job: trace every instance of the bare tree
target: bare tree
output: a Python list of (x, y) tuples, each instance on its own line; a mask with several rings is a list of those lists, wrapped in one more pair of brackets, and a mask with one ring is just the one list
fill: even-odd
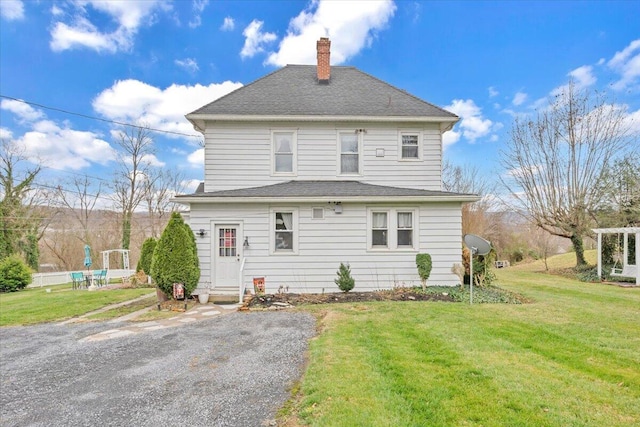
[(578, 90), (571, 81), (551, 102), (549, 107), (538, 111), (535, 119), (516, 118), (511, 129), (509, 142), (501, 155), (502, 164), (509, 173), (500, 179), (518, 204), (531, 218), (535, 224), (552, 234), (570, 239), (575, 251), (577, 265), (587, 264), (584, 257), (583, 237), (588, 234), (592, 221), (592, 215), (603, 195), (601, 187), (597, 185), (610, 161), (614, 158), (622, 155), (629, 141), (629, 127), (625, 120), (626, 111), (623, 107), (609, 102), (603, 93), (592, 94), (586, 90)]
[(156, 169), (151, 171), (145, 183), (144, 201), (146, 205), (149, 218), (151, 233), (151, 237), (158, 238), (165, 223), (167, 222), (171, 212), (175, 210), (176, 206), (170, 200), (174, 195), (183, 192), (184, 188), (183, 182), (185, 178), (181, 172), (167, 169)]
[(91, 239), (90, 222), (92, 214), (97, 202), (100, 197), (102, 189), (102, 183), (98, 182), (97, 188), (91, 179), (86, 175), (80, 177), (76, 177), (69, 181), (64, 187), (58, 186), (56, 190), (56, 200), (60, 206), (66, 208), (70, 213), (80, 224), (82, 231), (81, 241), (85, 244), (92, 245)]
[(448, 191), (461, 193), (476, 194), (482, 197), (478, 202), (463, 204), (462, 211), (462, 228), (463, 234), (473, 233), (487, 237), (491, 240), (496, 237), (497, 232), (500, 228), (499, 217), (496, 213), (490, 212), (492, 207), (492, 195), (495, 191), (495, 185), (481, 175), (477, 167), (473, 166), (454, 166), (448, 161), (443, 161), (442, 182), (443, 190)]
[(122, 215), (122, 234), (121, 247), (129, 250), (131, 235), (131, 229), (133, 213), (144, 199), (148, 186), (145, 182), (151, 174), (151, 159), (154, 154), (153, 143), (148, 127), (143, 126), (123, 130), (119, 132), (116, 142), (120, 149), (117, 159), (118, 166), (113, 179), (113, 186), (115, 203)]

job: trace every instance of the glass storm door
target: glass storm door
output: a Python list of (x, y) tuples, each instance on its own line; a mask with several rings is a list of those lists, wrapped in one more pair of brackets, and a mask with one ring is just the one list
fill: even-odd
[(240, 227), (236, 224), (230, 225), (217, 225), (215, 228), (215, 281), (214, 283), (216, 287), (225, 286), (239, 286), (240, 253), (242, 242), (240, 234)]

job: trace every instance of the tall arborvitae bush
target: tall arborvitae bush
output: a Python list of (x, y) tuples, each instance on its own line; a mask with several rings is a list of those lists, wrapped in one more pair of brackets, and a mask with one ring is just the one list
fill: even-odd
[(338, 277), (334, 281), (338, 286), (340, 290), (346, 293), (353, 289), (355, 285), (355, 280), (352, 278), (349, 264), (340, 263), (339, 270), (337, 271)]
[(185, 290), (185, 295), (189, 296), (196, 287), (200, 276), (200, 272), (195, 237), (189, 226), (185, 224), (179, 213), (174, 212), (156, 245), (152, 258), (150, 272), (157, 286), (168, 296), (172, 295), (174, 283), (183, 283)]
[(432, 268), (432, 259), (430, 254), (426, 253), (421, 253), (416, 255), (416, 263), (418, 271), (421, 281), (423, 290), (426, 290), (426, 283), (430, 275)]
[(141, 253), (140, 258), (137, 265), (136, 270), (138, 272), (143, 271), (146, 275), (150, 275), (151, 268), (151, 264), (153, 256), (154, 251), (157, 244), (157, 240), (152, 237), (148, 237), (144, 242), (141, 249)]
[(16, 255), (12, 255), (0, 261), (0, 292), (12, 292), (20, 290), (26, 287), (32, 280), (32, 272), (25, 262)]

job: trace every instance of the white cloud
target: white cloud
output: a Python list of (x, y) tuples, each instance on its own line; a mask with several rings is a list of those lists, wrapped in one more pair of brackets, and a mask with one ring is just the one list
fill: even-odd
[(186, 58), (182, 60), (176, 59), (174, 62), (175, 64), (191, 73), (194, 73), (199, 70), (199, 67), (197, 63), (194, 59), (190, 58)]
[[(460, 130), (454, 133), (460, 132), (462, 136), (470, 142), (474, 143), (476, 139), (484, 137), (488, 135), (494, 130), (501, 128), (502, 124), (495, 124), (490, 120), (483, 117), (481, 109), (471, 99), (465, 100), (456, 99), (448, 106), (443, 108), (454, 113), (461, 118), (460, 122), (456, 125)], [(453, 136), (449, 136), (449, 141), (453, 140)], [(452, 143), (457, 141), (460, 136), (458, 136)]]
[(204, 165), (204, 148), (200, 148), (192, 153), (187, 157), (188, 162), (194, 167), (198, 167), (202, 168)]
[(443, 145), (443, 150), (445, 150), (450, 146), (456, 143), (460, 139), (461, 135), (461, 133), (457, 131), (450, 130), (450, 131), (445, 132), (442, 139)]
[(625, 120), (625, 125), (629, 127), (630, 134), (633, 135), (640, 136), (640, 110), (630, 113), (625, 117), (624, 122)]
[(51, 120), (44, 120), (34, 124), (33, 130), (27, 132), (21, 137), (15, 140), (25, 149), (25, 155), (34, 163), (41, 163), (50, 168), (60, 170), (70, 169), (77, 170), (89, 167), (92, 163), (105, 164), (115, 158), (115, 152), (108, 142), (100, 139), (98, 135), (92, 132), (74, 130), (66, 127), (62, 128)]
[[(103, 91), (94, 99), (92, 104), (95, 111), (112, 120), (143, 123), (152, 128), (168, 131), (197, 135), (190, 123), (185, 119), (184, 115), (242, 86), (240, 83), (227, 81), (218, 84), (186, 86), (174, 84), (164, 89), (158, 88), (137, 80), (128, 79), (116, 82), (113, 86)], [(192, 138), (188, 140), (194, 143), (196, 139)]]
[(239, 55), (243, 58), (252, 57), (258, 53), (264, 51), (264, 45), (272, 42), (276, 40), (276, 36), (274, 33), (262, 32), (263, 21), (254, 20), (244, 29), (243, 34), (245, 37), (245, 43)]
[(146, 154), (141, 158), (141, 162), (155, 167), (162, 167), (166, 165), (166, 163), (160, 160), (153, 154)]
[(185, 189), (186, 193), (194, 193), (201, 182), (201, 180), (195, 179), (190, 179), (192, 180), (187, 180), (180, 182), (181, 186)]
[[(113, 53), (119, 51), (131, 49), (134, 38), (140, 26), (153, 24), (153, 13), (157, 10), (168, 10), (172, 7), (163, 0), (144, 0), (114, 1), (88, 0), (74, 3), (77, 9), (70, 24), (59, 21), (55, 23), (51, 31), (51, 37), (50, 46), (53, 51), (62, 51), (79, 47), (86, 47), (100, 52), (105, 51)], [(107, 15), (117, 24), (117, 28), (111, 32), (102, 31), (87, 18), (89, 11), (88, 6), (91, 6), (94, 12), (100, 12)]]
[(614, 90), (622, 90), (628, 87), (634, 86), (640, 78), (640, 39), (638, 39), (633, 41), (621, 51), (617, 52), (607, 64), (612, 69), (620, 74), (620, 79), (613, 84), (612, 86)]
[(3, 127), (0, 127), (0, 139), (7, 140), (11, 140), (13, 136), (13, 134), (11, 130)]
[(287, 34), (280, 43), (278, 51), (270, 54), (267, 60), (269, 64), (280, 66), (293, 63), (300, 64), (316, 64), (316, 41), (321, 37), (328, 37), (332, 40), (331, 59), (331, 64), (339, 64), (356, 55), (364, 48), (370, 46), (378, 31), (383, 30), (396, 11), (396, 5), (390, 0), (360, 1), (340, 1), (319, 0), (311, 2), (310, 6), (290, 21)]
[(491, 98), (492, 98), (500, 94), (499, 93), (493, 86), (490, 86), (488, 89), (490, 99)]
[(8, 21), (16, 20), (20, 20), (24, 19), (24, 5), (23, 1), (19, 0), (2, 0), (0, 3), (0, 16), (4, 19)]
[[(567, 74), (573, 82), (575, 90), (580, 90), (591, 86), (596, 83), (597, 79), (593, 74), (593, 67), (589, 65), (584, 65), (571, 71)], [(568, 90), (569, 84), (559, 86), (551, 91), (551, 96), (556, 96), (566, 92)]]
[(568, 75), (574, 79), (577, 87), (579, 88), (583, 88), (591, 86), (596, 83), (597, 79), (593, 74), (593, 67), (585, 65), (571, 71)]
[(229, 16), (227, 16), (226, 18), (225, 16), (223, 23), (220, 28), (220, 30), (225, 31), (230, 31), (234, 30), (235, 26), (235, 22), (233, 18)]
[(194, 16), (192, 20), (188, 24), (190, 28), (195, 28), (201, 26), (201, 15), (204, 10), (209, 4), (209, 0), (193, 0), (192, 7), (194, 12)]
[(517, 92), (514, 96), (514, 97), (512, 101), (513, 105), (518, 106), (523, 104), (526, 100), (528, 96), (526, 93), (522, 92)]
[(11, 112), (16, 115), (21, 123), (25, 123), (32, 122), (41, 118), (44, 117), (44, 113), (40, 110), (35, 109), (28, 104), (20, 101), (16, 100), (3, 99), (0, 103), (0, 109), (6, 110)]

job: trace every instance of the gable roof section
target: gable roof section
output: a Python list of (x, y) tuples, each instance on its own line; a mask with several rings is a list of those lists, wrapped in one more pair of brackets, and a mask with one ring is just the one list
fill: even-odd
[(363, 183), (358, 181), (290, 181), (264, 186), (212, 192), (204, 192), (200, 185), (196, 193), (176, 196), (175, 201), (180, 203), (215, 202), (281, 202), (290, 201), (305, 202), (328, 201), (404, 201), (409, 202), (413, 201), (438, 202), (450, 201), (455, 202), (472, 202), (480, 199), (477, 195), (439, 191), (423, 190), (384, 186)]
[(190, 120), (215, 119), (221, 117), (233, 117), (237, 119), (249, 119), (263, 116), (289, 118), (309, 116), (336, 117), (383, 117), (400, 119), (405, 118), (429, 118), (433, 121), (454, 122), (459, 119), (456, 115), (416, 97), (353, 67), (335, 66), (331, 68), (331, 78), (329, 83), (318, 83), (316, 76), (316, 66), (306, 65), (288, 65), (234, 91), (185, 116)]

